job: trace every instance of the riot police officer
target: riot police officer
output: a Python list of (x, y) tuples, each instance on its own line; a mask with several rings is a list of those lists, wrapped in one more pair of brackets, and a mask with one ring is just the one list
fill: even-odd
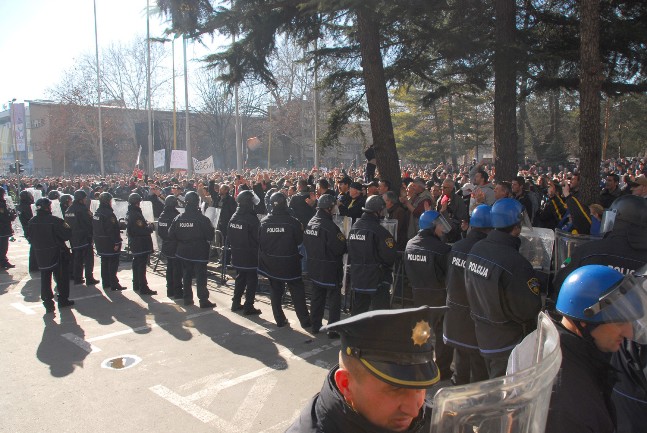
[[(20, 202), (16, 208), (18, 214), (18, 218), (22, 227), (23, 232), (26, 236), (29, 221), (33, 218), (33, 213), (31, 205), (35, 202), (32, 193), (26, 190), (22, 190), (19, 195)], [(33, 248), (30, 247), (28, 267), (30, 273), (38, 270), (38, 266), (34, 254)]]
[(177, 299), (183, 299), (182, 278), (182, 262), (175, 256), (177, 247), (177, 243), (172, 241), (169, 236), (169, 230), (171, 225), (174, 220), (180, 213), (177, 208), (178, 204), (177, 198), (173, 195), (168, 195), (165, 200), (163, 209), (158, 220), (158, 234), (162, 240), (161, 253), (165, 256), (167, 261), (166, 272), (166, 279), (167, 297)]
[[(255, 297), (258, 284), (258, 239), (260, 223), (255, 212), (255, 207), (260, 203), (260, 199), (250, 189), (239, 193), (236, 199), (238, 207), (229, 222), (226, 236), (231, 252), (231, 265), (237, 272), (231, 310), (235, 311), (242, 310), (244, 315), (259, 315), (262, 311), (254, 307)], [(245, 304), (241, 305), (243, 293), (245, 293)]]
[(512, 198), (503, 198), (494, 203), (491, 210), (491, 220), (494, 230), (484, 239), (475, 244), (470, 251), (466, 264), (466, 289), (472, 316), (475, 322), (475, 330), (480, 352), (484, 356), (490, 379), (505, 375), (509, 355), (514, 346), (536, 328), (536, 319), (542, 305), (540, 293), (541, 286), (529, 261), (519, 253), (521, 228), (525, 218), (523, 204)]
[[(311, 307), (312, 329), (314, 334), (318, 333), (321, 327), (327, 296), (329, 300), (329, 324), (339, 321), (341, 314), (341, 290), (340, 283), (343, 273), (342, 255), (347, 252), (346, 238), (339, 228), (332, 220), (332, 212), (336, 204), (336, 198), (332, 195), (327, 194), (320, 197), (317, 204), (317, 212), (310, 220), (304, 232), (304, 244), (307, 254), (308, 274), (313, 284), (313, 290)], [(339, 334), (331, 333), (327, 334), (334, 338)]]
[[(440, 240), (443, 236), (451, 231), (452, 227), (438, 211), (430, 210), (421, 214), (419, 221), (419, 232), (407, 243), (404, 254), (404, 261), (405, 271), (413, 290), (413, 302), (416, 307), (427, 305), (436, 307), (445, 306), (446, 300), (446, 292), (445, 279), (447, 272), (447, 260), (451, 247)], [(435, 357), (441, 376), (441, 380), (446, 380), (451, 378), (452, 349), (443, 342), (443, 316), (441, 314), (432, 325), (435, 337), (434, 345)]]
[(214, 239), (215, 230), (209, 218), (203, 215), (199, 210), (200, 196), (194, 191), (190, 191), (185, 196), (185, 211), (174, 220), (169, 229), (169, 240), (177, 243), (176, 258), (182, 260), (184, 305), (193, 305), (192, 278), (196, 277), (196, 290), (201, 308), (212, 308), (217, 306), (208, 299), (209, 295), (207, 288), (207, 266), (210, 250), (210, 242)]
[(356, 315), (371, 310), (389, 308), (389, 288), (392, 281), (392, 267), (398, 255), (395, 245), (395, 240), (388, 230), (380, 225), (379, 218), (386, 205), (381, 196), (371, 196), (366, 200), (361, 217), (354, 223), (349, 233), (348, 242), (348, 258), (351, 264), (351, 285), (353, 296), (352, 314)]
[(63, 216), (64, 216), (67, 210), (71, 205), (73, 200), (73, 197), (69, 194), (64, 194), (60, 196), (59, 201), (61, 211)]
[(101, 277), (103, 289), (115, 291), (125, 290), (126, 288), (120, 285), (117, 275), (122, 245), (122, 240), (120, 231), (121, 227), (112, 209), (112, 195), (107, 192), (102, 192), (99, 197), (99, 206), (93, 216), (93, 237), (97, 253), (101, 259)]
[(474, 322), (470, 314), (470, 309), (465, 286), (465, 266), (468, 255), (474, 245), (479, 241), (486, 238), (492, 227), (490, 213), (491, 207), (485, 204), (480, 204), (474, 209), (470, 219), (467, 237), (453, 244), (448, 259), (448, 267), (446, 279), (447, 289), (447, 299), (446, 304), (448, 308), (444, 318), (443, 337), (446, 344), (454, 348), (454, 373), (452, 381), (457, 386), (489, 379), (485, 362), (479, 351), (478, 343), (475, 336)]
[(47, 197), (48, 197), (50, 201), (58, 200), (60, 197), (61, 196), (59, 191), (57, 190), (52, 190), (48, 192)]
[(278, 327), (283, 327), (289, 323), (282, 309), (282, 298), (285, 291), (285, 284), (287, 283), (294, 305), (296, 313), (302, 327), (307, 328), (311, 326), (309, 314), (306, 302), (304, 284), (302, 279), (301, 258), (298, 247), (303, 241), (303, 228), (300, 222), (289, 214), (286, 196), (280, 192), (276, 192), (270, 197), (271, 213), (261, 220), (259, 231), (259, 265), (258, 272), (268, 278), (270, 282), (271, 300), (273, 315)]
[(156, 291), (151, 290), (148, 286), (146, 275), (146, 267), (149, 256), (153, 250), (153, 244), (151, 235), (154, 230), (153, 223), (148, 223), (144, 217), (140, 205), (142, 199), (140, 195), (136, 193), (131, 193), (128, 199), (129, 206), (126, 214), (128, 243), (131, 255), (133, 256), (132, 266), (133, 282), (133, 290), (143, 295), (157, 295)]
[(16, 216), (14, 209), (8, 209), (4, 198), (5, 196), (5, 192), (4, 188), (0, 187), (0, 268), (5, 269), (13, 268), (16, 266), (9, 262), (7, 256), (9, 241), (9, 239), (13, 234), (12, 222), (15, 220)]
[(73, 261), (74, 266), (72, 270), (75, 284), (84, 284), (83, 271), (85, 271), (85, 281), (86, 285), (93, 285), (100, 282), (93, 277), (94, 259), (92, 240), (92, 215), (86, 203), (87, 195), (84, 190), (78, 189), (74, 194), (74, 200), (72, 204), (65, 213), (65, 220), (72, 230), (71, 244), (74, 258)]
[(57, 284), (58, 300), (59, 308), (74, 305), (74, 301), (69, 300), (69, 262), (70, 252), (65, 242), (71, 239), (72, 231), (68, 224), (63, 219), (53, 216), (51, 212), (51, 201), (46, 198), (41, 198), (36, 203), (36, 215), (29, 221), (26, 236), (33, 248), (41, 275), (41, 298), (47, 312), (54, 312), (54, 296), (51, 283), (52, 275)]

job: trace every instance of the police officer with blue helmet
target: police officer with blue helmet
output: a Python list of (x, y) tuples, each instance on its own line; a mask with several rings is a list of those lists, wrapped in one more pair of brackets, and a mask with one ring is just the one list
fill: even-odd
[(605, 433), (615, 432), (615, 410), (611, 398), (616, 372), (610, 363), (610, 355), (620, 349), (624, 340), (633, 340), (643, 343), (647, 342), (645, 313), (647, 302), (647, 281), (644, 268), (635, 275), (623, 277), (621, 273), (607, 266), (597, 265), (585, 265), (572, 272), (563, 283), (556, 304), (556, 309), (563, 317), (558, 327), (563, 358), (559, 374), (555, 382), (545, 431), (560, 433), (583, 431)]
[(453, 244), (448, 259), (448, 267), (446, 279), (447, 287), (447, 299), (446, 303), (448, 310), (445, 314), (444, 320), (443, 337), (446, 344), (454, 348), (454, 374), (451, 381), (456, 385), (461, 385), (481, 381), (489, 378), (484, 359), (480, 353), (478, 343), (476, 338), (474, 321), (471, 316), (465, 281), (465, 267), (468, 255), (475, 244), (486, 238), (492, 228), (491, 215), (491, 206), (482, 203), (474, 209), (469, 221), (469, 229), (466, 238)]
[[(413, 290), (413, 302), (416, 307), (425, 305), (432, 306), (445, 306), (447, 294), (445, 280), (447, 272), (447, 260), (451, 247), (440, 239), (451, 230), (451, 226), (440, 213), (434, 210), (430, 210), (422, 213), (419, 219), (419, 232), (408, 241), (404, 253), (404, 261), (405, 271)], [(442, 381), (451, 378), (452, 349), (443, 342), (443, 318), (441, 314), (432, 325), (435, 336), (434, 347), (436, 363), (440, 371)]]
[(521, 203), (511, 198), (503, 198), (494, 203), (491, 210), (491, 223), (494, 229), (485, 238), (474, 245), (468, 255), (465, 272), (466, 278), (466, 290), (472, 316), (475, 323), (475, 331), (480, 353), (485, 359), (490, 379), (505, 375), (508, 358), (513, 348), (527, 335), (536, 329), (537, 316), (542, 306), (541, 286), (529, 261), (519, 253), (521, 226), (528, 223)]

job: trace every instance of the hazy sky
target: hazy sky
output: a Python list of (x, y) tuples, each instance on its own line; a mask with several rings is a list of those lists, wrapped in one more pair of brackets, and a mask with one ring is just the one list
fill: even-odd
[[(74, 66), (74, 59), (85, 52), (94, 55), (95, 48), (93, 0), (0, 0), (0, 59), (0, 106), (15, 97), (17, 102), (46, 98), (46, 90), (59, 81), (64, 71)], [(146, 0), (96, 0), (99, 49), (116, 41), (129, 42), (137, 35), (146, 36)], [(165, 26), (160, 15), (154, 14), (150, 18), (151, 37), (161, 37)], [(181, 49), (176, 49), (177, 62), (182, 62)], [(196, 57), (195, 47), (190, 47), (189, 58)], [(155, 0), (150, 0), (151, 7), (155, 5)]]

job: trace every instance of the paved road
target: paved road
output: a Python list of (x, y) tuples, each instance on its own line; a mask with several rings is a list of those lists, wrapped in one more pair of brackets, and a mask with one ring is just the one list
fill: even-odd
[[(18, 267), (0, 273), (0, 364), (2, 371), (0, 402), (0, 432), (198, 432), (283, 432), (314, 392), (319, 390), (328, 369), (336, 363), (339, 342), (324, 335), (313, 336), (301, 328), (291, 307), (285, 309), (294, 328), (277, 328), (272, 319), (268, 296), (259, 295), (257, 305), (263, 311), (262, 315), (250, 318), (230, 311), (232, 288), (209, 281), (210, 298), (219, 306), (213, 310), (204, 310), (194, 306), (186, 307), (165, 297), (165, 280), (149, 268), (148, 278), (151, 288), (160, 292), (156, 297), (142, 297), (132, 291), (104, 293), (99, 286), (72, 286), (70, 298), (77, 302), (73, 308), (46, 315), (40, 300), (40, 275), (27, 272), (28, 243), (19, 234), (9, 248), (9, 259)], [(121, 262), (119, 275), (121, 282), (131, 289), (130, 263)], [(95, 278), (100, 275), (98, 257), (95, 264)]]

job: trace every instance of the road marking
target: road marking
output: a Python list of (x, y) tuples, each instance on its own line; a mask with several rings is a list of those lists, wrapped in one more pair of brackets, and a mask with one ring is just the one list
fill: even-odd
[(149, 388), (151, 391), (173, 404), (177, 406), (204, 423), (207, 423), (217, 417), (216, 415), (183, 397), (167, 388), (162, 385), (157, 385)]
[(62, 337), (68, 340), (78, 346), (82, 349), (89, 353), (96, 353), (101, 351), (101, 349), (93, 345), (88, 341), (84, 340), (75, 334), (71, 333), (67, 333), (62, 335)]
[(28, 315), (34, 315), (35, 313), (32, 309), (32, 308), (25, 305), (21, 303), (12, 303), (11, 306)]
[(290, 419), (282, 421), (258, 433), (284, 432), (285, 432), (286, 428), (290, 426), (293, 422), (300, 414), (300, 409), (296, 409), (293, 413)]
[(99, 336), (86, 339), (89, 342), (93, 342), (107, 339), (140, 331), (147, 330), (166, 325), (167, 323), (162, 322), (156, 323), (149, 324), (134, 328), (130, 328), (123, 330), (110, 333)]
[(249, 431), (265, 403), (269, 397), (278, 380), (275, 376), (265, 376), (258, 379), (254, 384), (239, 407), (232, 419), (231, 424), (238, 427), (241, 431)]
[(101, 293), (98, 293), (94, 294), (83, 296), (73, 298), (73, 300), (77, 301), (78, 300), (83, 300), (98, 297), (103, 297), (103, 294)]

